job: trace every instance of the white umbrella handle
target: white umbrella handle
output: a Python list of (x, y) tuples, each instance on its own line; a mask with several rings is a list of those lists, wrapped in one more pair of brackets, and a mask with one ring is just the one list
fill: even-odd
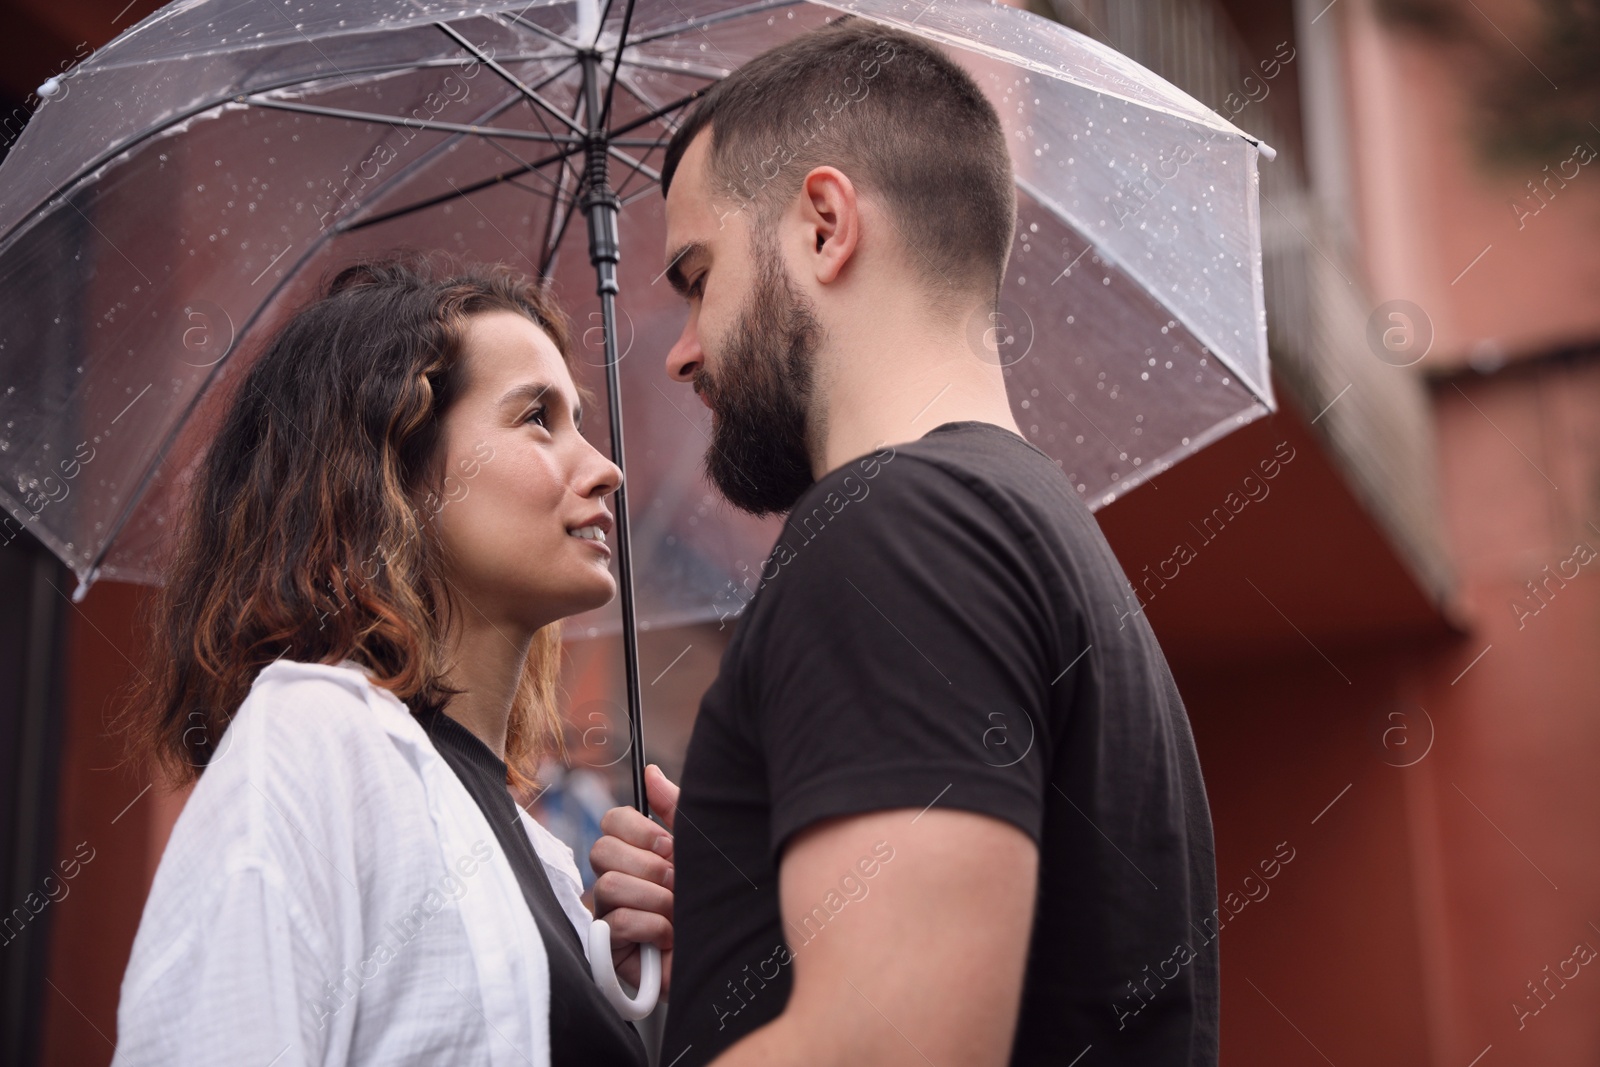
[(593, 978), (604, 997), (624, 1019), (635, 1020), (642, 1019), (653, 1011), (659, 998), (661, 971), (660, 950), (653, 944), (640, 944), (641, 973), (638, 993), (630, 998), (624, 991), (614, 969), (611, 951), (611, 937), (609, 925), (604, 919), (594, 919), (589, 930), (588, 953)]

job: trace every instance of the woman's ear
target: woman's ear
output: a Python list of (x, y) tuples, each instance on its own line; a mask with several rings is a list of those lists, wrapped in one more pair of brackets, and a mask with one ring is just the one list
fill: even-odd
[(802, 199), (805, 224), (814, 235), (813, 272), (818, 283), (829, 284), (837, 278), (853, 255), (860, 237), (860, 205), (854, 185), (845, 174), (832, 166), (820, 166), (812, 170), (802, 182)]

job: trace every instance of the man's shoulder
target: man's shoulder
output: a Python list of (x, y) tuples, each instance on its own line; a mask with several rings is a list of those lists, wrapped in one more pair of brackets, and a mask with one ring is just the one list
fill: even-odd
[(1096, 518), (1058, 461), (1006, 426), (973, 420), (945, 423), (916, 440), (884, 448), (819, 480), (791, 513), (762, 577), (767, 580), (786, 570), (803, 585), (843, 585), (840, 574), (857, 571), (864, 561), (890, 565), (883, 569), (904, 573), (901, 563), (937, 572), (948, 588), (998, 589), (1019, 580), (1046, 616), (1068, 610), (1120, 630), (1129, 580)]
[[(1030, 477), (1060, 476), (1057, 467), (1025, 442), (997, 426), (969, 430), (969, 424), (947, 424), (959, 432), (940, 432), (915, 441), (883, 446), (827, 473), (803, 494), (788, 515), (761, 570), (750, 604), (753, 613), (740, 633), (772, 636), (771, 626), (780, 624), (787, 638), (801, 625), (831, 627), (841, 602), (856, 604), (859, 596), (891, 613), (948, 607), (952, 588), (969, 597), (1036, 598), (1046, 570), (1059, 567), (1040, 552), (1039, 528), (1060, 524), (1025, 498), (1034, 490), (1008, 473), (1038, 459), (1047, 471)], [(747, 636), (740, 643), (741, 652), (753, 641), (759, 647), (763, 638)]]
[(1054, 515), (1069, 513), (1080, 518), (1091, 514), (1059, 463), (1030, 440), (1009, 428), (989, 422), (970, 420), (942, 424), (921, 438), (902, 447), (905, 454), (963, 484), (980, 497), (1010, 514), (1015, 510), (1009, 505), (1019, 502)]
[(988, 508), (973, 490), (973, 483), (917, 442), (882, 446), (825, 474), (802, 494), (784, 520), (762, 576), (769, 582), (783, 571), (813, 581), (832, 575), (847, 561), (854, 567), (876, 558), (926, 554), (940, 544), (952, 518)]
[(963, 489), (975, 498), (992, 504), (998, 496), (1023, 494), (1038, 497), (1043, 488), (1045, 500), (1057, 496), (1083, 507), (1058, 463), (1036, 445), (1006, 427), (976, 419), (944, 423), (916, 439), (880, 447), (827, 473), (796, 503), (796, 513), (803, 507), (816, 508), (829, 494), (850, 498), (876, 489), (909, 494), (928, 492), (960, 493)]
[(956, 527), (984, 529), (993, 538), (1039, 542), (1042, 528), (1050, 528), (1071, 543), (1098, 536), (1098, 526), (1056, 461), (1026, 439), (1000, 425), (977, 421), (947, 422), (915, 440), (882, 446), (825, 474), (800, 497), (786, 519), (769, 565), (774, 567), (801, 545), (822, 544), (825, 529), (851, 530), (849, 537), (833, 539), (832, 550), (856, 552), (860, 537), (877, 538), (905, 550), (928, 551)]

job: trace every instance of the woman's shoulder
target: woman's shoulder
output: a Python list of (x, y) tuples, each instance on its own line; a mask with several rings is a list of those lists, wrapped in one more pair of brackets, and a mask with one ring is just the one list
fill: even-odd
[(359, 867), (367, 854), (428, 837), (430, 826), (425, 786), (395, 737), (422, 731), (401, 702), (353, 664), (332, 665), (285, 660), (263, 666), (186, 801), (166, 848), (173, 866), (223, 870), (255, 865), (294, 884), (323, 881)]
[(230, 722), (187, 804), (210, 810), (242, 805), (237, 814), (255, 813), (258, 822), (262, 803), (287, 815), (311, 817), (312, 813), (389, 800), (393, 790), (416, 791), (415, 773), (395, 742), (396, 738), (412, 740), (422, 732), (402, 701), (372, 681), (367, 670), (349, 661), (328, 664), (279, 659), (261, 668)]
[[(374, 683), (370, 669), (350, 659), (331, 664), (280, 658), (259, 668), (240, 710), (253, 704), (271, 703), (279, 715), (300, 713), (316, 719), (342, 723), (359, 709), (368, 707), (369, 696), (384, 698), (398, 710), (405, 711), (405, 706), (393, 693)], [(370, 721), (369, 716), (360, 721)]]
[[(373, 683), (369, 670), (350, 660), (329, 664), (280, 659), (261, 667), (228, 728), (236, 744), (266, 744), (276, 751), (287, 751), (312, 762), (380, 742), (391, 733), (409, 733), (416, 725), (407, 708), (392, 692)], [(219, 757), (225, 755), (228, 745), (219, 746)]]

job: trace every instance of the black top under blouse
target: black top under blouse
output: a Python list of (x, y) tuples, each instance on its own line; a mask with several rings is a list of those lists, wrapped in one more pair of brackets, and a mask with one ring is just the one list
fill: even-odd
[(507, 790), (507, 766), (470, 730), (441, 711), (416, 714), (443, 759), (449, 764), (487, 818), (511, 866), (540, 933), (549, 961), (550, 993), (549, 1026), (552, 1063), (558, 1067), (646, 1067), (647, 1057), (641, 1036), (602, 997), (592, 978), (582, 941), (554, 893), (547, 874), (521, 822), (516, 803)]

